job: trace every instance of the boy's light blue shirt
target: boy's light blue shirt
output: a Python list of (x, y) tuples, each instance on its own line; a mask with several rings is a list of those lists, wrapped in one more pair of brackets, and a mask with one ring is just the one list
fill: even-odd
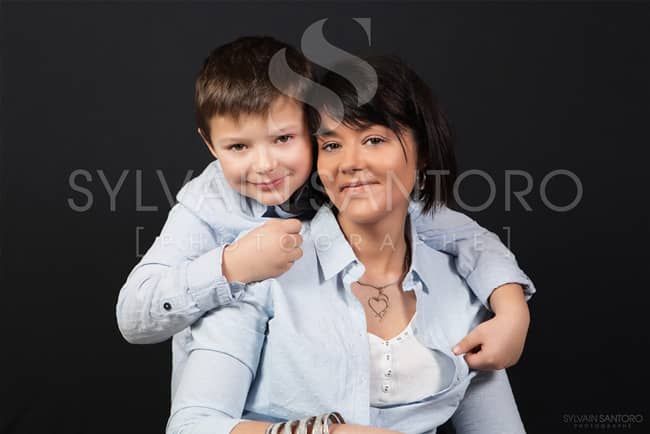
[[(243, 233), (263, 223), (266, 207), (258, 202), (239, 194), (230, 187), (224, 177), (219, 162), (215, 160), (198, 176), (185, 185), (176, 196), (178, 203), (171, 209), (161, 233), (140, 261), (129, 274), (119, 294), (116, 310), (118, 326), (125, 339), (132, 343), (152, 343), (161, 342), (182, 331), (211, 309), (230, 304), (241, 296), (244, 286), (235, 282), (228, 282), (222, 274), (221, 263), (224, 245), (230, 243)], [(467, 216), (444, 207), (432, 215), (419, 216), (418, 205), (413, 203), (410, 210), (415, 214), (414, 227), (420, 238), (432, 248), (446, 252), (455, 257), (457, 271), (467, 282), (481, 302), (488, 308), (488, 299), (493, 290), (503, 284), (513, 282), (523, 284), (528, 298), (536, 291), (533, 284), (518, 266), (515, 258), (496, 235), (482, 228)]]
[[(250, 285), (238, 302), (207, 313), (184, 334), (174, 366), (174, 376), (180, 381), (173, 397), (171, 414), (167, 429), (167, 434), (190, 433), (227, 434), (241, 420), (280, 420), (295, 419), (331, 411), (340, 411), (348, 423), (377, 426), (406, 433), (432, 433), (456, 411), (477, 371), (470, 371), (463, 357), (453, 355), (451, 347), (490, 314), (485, 307), (468, 288), (457, 272), (452, 258), (427, 246), (418, 239), (415, 227), (411, 224), (412, 265), (402, 285), (404, 291), (416, 291), (417, 313), (413, 326), (416, 337), (426, 346), (441, 353), (444, 390), (417, 402), (380, 408), (369, 406), (369, 358), (367, 329), (364, 309), (350, 289), (350, 284), (362, 276), (364, 270), (342, 233), (332, 211), (323, 206), (311, 222), (303, 226), (303, 257), (286, 273), (276, 278)], [(479, 426), (481, 433), (522, 433), (523, 428), (508, 385), (497, 381), (502, 372), (489, 379), (492, 402), (473, 403), (474, 408), (467, 410), (459, 426)]]

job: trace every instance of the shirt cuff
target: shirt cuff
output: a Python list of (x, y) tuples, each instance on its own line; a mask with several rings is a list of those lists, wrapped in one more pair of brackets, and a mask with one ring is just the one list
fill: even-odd
[(528, 301), (536, 291), (532, 281), (522, 272), (517, 272), (512, 270), (512, 266), (502, 267), (490, 267), (489, 272), (481, 272), (482, 268), (475, 269), (466, 279), (468, 284), (484, 306), (490, 311), (492, 311), (488, 301), (495, 289), (505, 284), (514, 283), (521, 285), (524, 291), (525, 300)]
[(207, 416), (201, 414), (202, 417), (197, 417), (198, 420), (185, 420), (184, 421), (182, 411), (170, 418), (166, 431), (168, 433), (177, 433), (181, 432), (181, 428), (185, 426), (190, 425), (192, 433), (203, 434), (213, 434), (217, 433), (230, 434), (236, 425), (244, 421), (243, 419), (226, 417), (219, 415), (213, 415)]
[(239, 299), (243, 292), (245, 285), (238, 282), (228, 282), (222, 273), (222, 259), (223, 251), (225, 246), (220, 246), (203, 254), (188, 264), (186, 271), (186, 281), (188, 294), (192, 297), (199, 308), (203, 311), (211, 310), (217, 307), (229, 304)]

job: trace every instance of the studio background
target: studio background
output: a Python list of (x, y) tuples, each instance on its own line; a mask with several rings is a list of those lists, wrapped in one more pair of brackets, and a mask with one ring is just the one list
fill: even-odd
[[(647, 149), (650, 88), (650, 6), (646, 3), (373, 3), (95, 2), (15, 2), (2, 2), (2, 68), (0, 177), (0, 286), (3, 295), (1, 317), (0, 433), (161, 433), (169, 412), (170, 342), (148, 346), (129, 345), (120, 337), (115, 318), (116, 297), (129, 272), (162, 228), (173, 198), (191, 169), (195, 177), (213, 159), (197, 135), (193, 114), (193, 83), (202, 62), (212, 48), (240, 36), (268, 34), (298, 46), (307, 26), (326, 17), (326, 40), (350, 53), (399, 54), (430, 84), (448, 112), (458, 134), (457, 154), (461, 170), (480, 169), (495, 181), (495, 199), (489, 207), (468, 214), (509, 243), (520, 264), (539, 289), (530, 304), (532, 323), (523, 359), (508, 372), (522, 417), (529, 433), (649, 432), (647, 420), (624, 427), (580, 427), (570, 421), (583, 414), (648, 416), (648, 311), (647, 252), (649, 228)], [(506, 170), (524, 170), (532, 175), (533, 189), (526, 197), (530, 212), (506, 188)], [(459, 197), (477, 207), (490, 199), (486, 180), (474, 175), (463, 182)], [(566, 205), (577, 197), (577, 184), (567, 176), (554, 176), (546, 185), (546, 198), (539, 188), (545, 175), (562, 168), (578, 177), (583, 195), (572, 209), (559, 213), (547, 204)], [(371, 17), (371, 45), (362, 29), (351, 17)], [(123, 175), (123, 182), (112, 205), (104, 181), (114, 189)], [(511, 191), (523, 190), (526, 180), (514, 176)], [(91, 194), (72, 188), (73, 182)]]

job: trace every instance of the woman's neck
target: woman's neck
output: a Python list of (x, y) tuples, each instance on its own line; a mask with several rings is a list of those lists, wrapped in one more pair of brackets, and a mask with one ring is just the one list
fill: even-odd
[(376, 222), (367, 223), (350, 221), (344, 214), (339, 214), (337, 218), (340, 226), (358, 259), (365, 267), (365, 280), (374, 284), (383, 284), (387, 281), (399, 279), (405, 271), (405, 259), (407, 251), (405, 236), (405, 227), (407, 215), (407, 210), (394, 210)]

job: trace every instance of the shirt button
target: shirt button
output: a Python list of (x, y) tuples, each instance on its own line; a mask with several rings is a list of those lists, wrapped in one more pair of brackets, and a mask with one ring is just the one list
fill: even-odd
[(388, 393), (390, 391), (390, 387), (389, 385), (385, 385), (382, 387), (382, 391), (385, 393)]
[(387, 377), (391, 377), (392, 375), (392, 371), (393, 370), (390, 369), (386, 370), (385, 375)]
[(172, 305), (168, 302), (166, 302), (163, 305), (163, 307), (166, 311), (170, 311), (172, 309)]
[(386, 360), (390, 360), (391, 359), (391, 355), (390, 354), (386, 354), (385, 356)]

